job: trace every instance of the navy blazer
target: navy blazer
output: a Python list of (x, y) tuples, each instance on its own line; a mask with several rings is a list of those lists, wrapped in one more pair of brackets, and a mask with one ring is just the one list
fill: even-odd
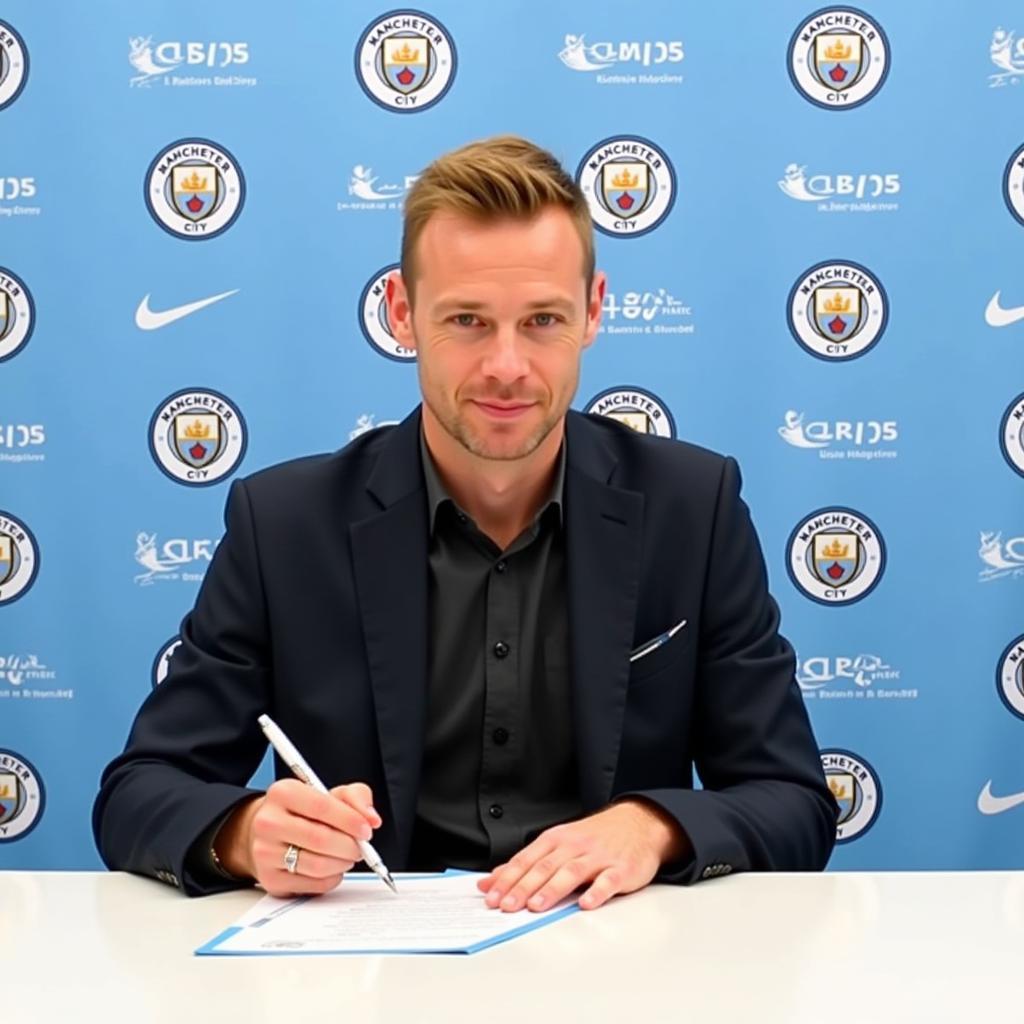
[[(164, 682), (149, 695), (138, 714), (124, 752), (105, 769), (93, 815), (96, 843), (107, 866), (159, 877), (194, 895), (229, 887), (191, 878), (184, 864), (189, 848), (212, 823), (253, 790), (245, 788), (267, 748), (256, 717), (266, 711), (282, 726), (328, 786), (359, 780), (370, 784), (383, 821), (373, 843), (393, 871), (407, 868), (416, 807), (424, 728), (428, 657), (428, 512), (419, 450), (420, 408), (398, 425), (366, 432), (337, 453), (294, 460), (233, 483), (227, 500), (225, 536), (214, 555)], [(778, 633), (779, 609), (768, 593), (763, 555), (744, 503), (736, 461), (688, 444), (638, 434), (610, 418), (568, 412), (565, 511), (572, 694), (581, 798), (588, 813), (625, 794), (642, 795), (664, 808), (687, 832), (695, 855), (668, 879), (684, 883), (735, 870), (817, 870), (824, 867), (834, 844), (837, 807), (829, 792), (794, 671), (794, 650)], [(656, 651), (631, 664), (629, 652), (685, 618), (688, 625)], [(278, 758), (276, 776), (291, 775)], [(695, 767), (704, 788), (693, 789)]]

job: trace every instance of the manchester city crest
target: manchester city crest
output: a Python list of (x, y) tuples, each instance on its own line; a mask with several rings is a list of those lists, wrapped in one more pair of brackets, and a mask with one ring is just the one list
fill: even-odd
[(821, 751), (821, 762), (829, 788), (839, 807), (836, 840), (840, 844), (852, 841), (867, 832), (876, 821), (882, 805), (882, 790), (878, 775), (870, 765), (861, 757), (845, 750), (830, 749)]
[(1014, 152), (1009, 159), (1005, 168), (1003, 178), (1003, 196), (1007, 207), (1018, 223), (1024, 225), (1024, 145), (1020, 145)]
[(174, 236), (189, 240), (203, 240), (215, 237), (228, 229), (240, 214), (245, 198), (245, 181), (240, 167), (232, 154), (219, 144), (200, 138), (185, 138), (166, 146), (153, 160), (146, 174), (144, 189), (145, 200), (150, 213), (159, 225)]
[(0, 749), (0, 843), (11, 842), (26, 837), (39, 823), (45, 807), (45, 790), (41, 776), (28, 760), (10, 749)]
[(594, 226), (603, 233), (617, 237), (639, 236), (655, 229), (667, 218), (675, 202), (676, 180), (674, 169), (667, 155), (651, 141), (637, 136), (615, 136), (598, 143), (581, 159), (576, 172), (576, 180), (588, 201)]
[(1020, 475), (1024, 477), (1024, 392), (1015, 398), (1006, 409), (1000, 425), (1000, 445), (1003, 456), (1012, 469)]
[(35, 581), (39, 566), (39, 550), (35, 538), (24, 522), (9, 513), (0, 510), (0, 606), (11, 603), (25, 594)]
[(852, 7), (841, 6), (821, 9), (804, 19), (791, 38), (788, 51), (788, 71), (794, 87), (811, 103), (827, 109), (851, 109), (865, 103), (877, 93), (887, 77), (890, 61), (888, 40), (881, 26), (864, 12)]
[(29, 70), (29, 57), (24, 41), (18, 32), (7, 22), (0, 20), (0, 110), (4, 109), (16, 100), (25, 86)]
[(876, 526), (867, 517), (851, 509), (836, 506), (824, 508), (810, 514), (793, 530), (787, 544), (787, 567), (792, 583), (814, 602), (827, 605), (847, 605), (863, 599), (876, 587), (884, 572), (886, 557), (884, 541)]
[(360, 328), (364, 337), (374, 350), (389, 359), (401, 362), (413, 362), (416, 358), (415, 350), (405, 348), (399, 344), (392, 333), (388, 319), (386, 300), (386, 282), (389, 275), (400, 268), (398, 264), (391, 264), (380, 269), (368, 280), (361, 293), (357, 312)]
[(864, 266), (848, 261), (829, 260), (816, 264), (804, 272), (793, 285), (787, 301), (787, 319), (792, 336), (808, 354), (825, 361), (840, 362), (854, 359), (864, 355), (881, 340), (888, 321), (888, 299), (884, 288), (876, 276)]
[(414, 113), (427, 109), (439, 102), (451, 87), (457, 68), (456, 48), (446, 28), (433, 16), (415, 10), (397, 10), (375, 19), (361, 34), (355, 49), (355, 74), (365, 94), (377, 104), (393, 112)]
[(154, 689), (165, 680), (169, 672), (171, 659), (182, 642), (180, 635), (175, 635), (162, 646), (155, 657), (151, 671), (151, 684)]
[(191, 486), (207, 486), (217, 482), (234, 472), (244, 456), (247, 443), (247, 428), (240, 411), (226, 396), (208, 389), (185, 389), (170, 396), (159, 405), (151, 419), (149, 429), (150, 451), (159, 468), (174, 481)]
[(996, 682), (999, 695), (1007, 709), (1018, 717), (1024, 719), (1024, 635), (1016, 637), (1004, 650), (996, 667)]
[(0, 267), (0, 363), (11, 358), (23, 349), (28, 342), (33, 332), (35, 315), (34, 303), (30, 292), (24, 282), (8, 269)]
[(676, 427), (672, 414), (664, 402), (650, 391), (635, 387), (614, 387), (601, 392), (590, 400), (585, 407), (585, 413), (607, 416), (640, 433), (675, 439)]

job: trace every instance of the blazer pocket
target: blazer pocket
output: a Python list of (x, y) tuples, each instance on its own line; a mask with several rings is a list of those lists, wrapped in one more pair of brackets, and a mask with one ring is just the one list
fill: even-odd
[(690, 644), (692, 633), (688, 626), (681, 630), (667, 642), (648, 654), (631, 663), (631, 670), (629, 678), (629, 687), (634, 687), (674, 664)]

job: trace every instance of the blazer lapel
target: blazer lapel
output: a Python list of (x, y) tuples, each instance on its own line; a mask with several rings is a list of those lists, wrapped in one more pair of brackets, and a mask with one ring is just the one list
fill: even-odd
[(584, 809), (590, 811), (605, 805), (611, 796), (620, 745), (638, 595), (644, 498), (642, 493), (613, 486), (610, 482), (617, 460), (593, 426), (581, 414), (570, 412), (567, 417), (566, 531), (572, 692), (581, 793)]
[(398, 847), (404, 861), (412, 837), (422, 753), (427, 686), (428, 523), (419, 453), (420, 414), (418, 409), (391, 432), (365, 487), (381, 506), (381, 512), (350, 526), (354, 571), (374, 697), (378, 736)]

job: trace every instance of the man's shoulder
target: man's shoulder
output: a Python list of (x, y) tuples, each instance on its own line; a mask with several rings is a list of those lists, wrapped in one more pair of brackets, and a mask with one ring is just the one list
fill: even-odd
[(670, 439), (651, 434), (643, 434), (608, 416), (579, 413), (580, 426), (612, 453), (616, 461), (615, 482), (624, 487), (648, 491), (653, 489), (682, 487), (689, 491), (705, 486), (717, 488), (730, 457), (690, 442)]

